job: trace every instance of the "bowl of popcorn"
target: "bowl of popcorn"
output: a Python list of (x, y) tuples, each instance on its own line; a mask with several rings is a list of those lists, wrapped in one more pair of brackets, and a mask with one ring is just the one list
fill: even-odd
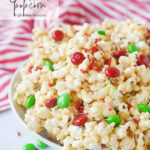
[(37, 28), (33, 29), (33, 43), (28, 46), (32, 51), (32, 55), (29, 59), (16, 73), (12, 81), (10, 93), (11, 104), (14, 111), (21, 121), (43, 141), (54, 149), (73, 150), (148, 150), (150, 147), (150, 62), (150, 38), (146, 23), (131, 20), (111, 22), (106, 20), (100, 24), (90, 25), (86, 23), (82, 25), (64, 26), (56, 26), (50, 30), (41, 29)]

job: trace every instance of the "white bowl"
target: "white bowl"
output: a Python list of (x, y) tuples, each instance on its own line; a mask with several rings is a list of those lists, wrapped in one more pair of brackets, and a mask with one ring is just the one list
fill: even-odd
[[(10, 85), (9, 94), (9, 98), (11, 106), (12, 109), (14, 113), (19, 120), (22, 124), (23, 126), (27, 128), (27, 126), (25, 122), (24, 121), (24, 120), (25, 110), (26, 112), (25, 108), (17, 104), (17, 103), (13, 101), (13, 97), (15, 90), (15, 84), (21, 81), (20, 67), (15, 73), (11, 81)], [(49, 140), (48, 141), (48, 136), (46, 132), (44, 130), (42, 133), (38, 134), (30, 130), (32, 134), (45, 143), (55, 150), (61, 150), (61, 146), (57, 143), (53, 142)]]

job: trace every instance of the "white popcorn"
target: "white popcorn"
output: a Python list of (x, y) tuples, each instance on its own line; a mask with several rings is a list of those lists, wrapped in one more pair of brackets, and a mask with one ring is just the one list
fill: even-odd
[(109, 142), (109, 137), (108, 136), (104, 136), (102, 139), (102, 144), (103, 144), (107, 145)]
[(139, 48), (149, 49), (149, 47), (146, 43), (145, 41), (141, 41), (139, 42), (135, 45)]
[(97, 144), (90, 144), (90, 149), (93, 150), (101, 150), (101, 146)]
[(70, 132), (70, 136), (74, 137), (75, 135), (77, 139), (79, 137), (82, 135), (82, 128), (77, 126), (71, 125), (68, 127), (68, 131)]
[(123, 126), (122, 126), (116, 130), (116, 135), (117, 135), (119, 139), (125, 138), (127, 136), (127, 132), (125, 127)]
[(50, 112), (47, 108), (43, 107), (44, 108), (38, 108), (36, 113), (37, 113), (38, 116), (42, 119), (47, 119), (53, 116), (51, 114)]
[(25, 120), (27, 123), (28, 127), (32, 130), (36, 132), (40, 132), (42, 129), (42, 125), (40, 123), (40, 119), (36, 114), (34, 109), (30, 109), (26, 111), (28, 112), (25, 114)]
[(124, 138), (120, 143), (121, 147), (121, 150), (133, 150), (135, 147), (135, 143), (133, 138)]
[(102, 60), (102, 57), (100, 52), (99, 51), (95, 53), (94, 52), (94, 57), (98, 60)]
[(61, 68), (57, 71), (54, 71), (52, 75), (54, 78), (59, 79), (57, 78), (62, 78), (66, 76), (68, 72), (68, 67), (63, 67), (65, 68)]
[(72, 142), (72, 146), (73, 148), (77, 148), (77, 149), (82, 147), (83, 144), (82, 143), (80, 140), (77, 140)]
[(82, 62), (83, 63), (79, 65), (79, 69), (87, 70), (89, 64), (89, 60), (87, 59), (86, 59)]
[(111, 124), (107, 126), (103, 123), (99, 123), (98, 126), (95, 127), (98, 134), (102, 136), (107, 136), (112, 130), (113, 129), (114, 123)]
[[(146, 54), (150, 59), (150, 48), (146, 24), (132, 20), (110, 22), (106, 20), (101, 24), (96, 24), (90, 25), (86, 23), (82, 25), (66, 26), (56, 26), (52, 29), (48, 31), (36, 28), (33, 30), (34, 34), (33, 38), (34, 42), (30, 44), (30, 48), (33, 52), (33, 54), (29, 60), (21, 70), (21, 81), (15, 85), (15, 93), (13, 98), (16, 103), (25, 107), (29, 96), (35, 96), (35, 104), (31, 108), (26, 110), (25, 117), (25, 121), (28, 127), (39, 134), (42, 130), (46, 130), (49, 136), (60, 142), (63, 150), (120, 150), (147, 150), (150, 143), (150, 112), (140, 112), (137, 107), (138, 104), (145, 104), (150, 106), (150, 71), (149, 66), (141, 65), (139, 63), (138, 56), (141, 54)], [(60, 96), (67, 93), (70, 97), (70, 104), (65, 108), (59, 108), (57, 104), (53, 107), (49, 108), (45, 105), (46, 101)], [(120, 72), (120, 76), (116, 78), (108, 77), (106, 73), (106, 68), (109, 67), (105, 60), (111, 57), (111, 62), (110, 66), (118, 68)], [(85, 57), (81, 64), (76, 65), (72, 63), (72, 55), (76, 52), (81, 52)], [(61, 30), (64, 35), (63, 41), (55, 41), (52, 37), (52, 33), (56, 30)], [(114, 122), (110, 123), (106, 119), (112, 116), (117, 116), (121, 118), (121, 123), (116, 127)], [(75, 121), (79, 115), (82, 120), (86, 114), (87, 116), (87, 121), (82, 125), (76, 126)], [(129, 53), (129, 44), (134, 43), (139, 48), (139, 52)], [(114, 53), (119, 50), (125, 50), (126, 54), (117, 58), (114, 57)], [(48, 65), (43, 65), (45, 60), (50, 61), (54, 67), (51, 71)], [(106, 35), (101, 35), (96, 32), (99, 30), (105, 31)], [(76, 107), (78, 103), (83, 104), (84, 107), (80, 106), (78, 111)], [(95, 46), (96, 51), (92, 50)], [(81, 108), (84, 108), (83, 113), (82, 112)], [(93, 61), (93, 66), (90, 65)]]

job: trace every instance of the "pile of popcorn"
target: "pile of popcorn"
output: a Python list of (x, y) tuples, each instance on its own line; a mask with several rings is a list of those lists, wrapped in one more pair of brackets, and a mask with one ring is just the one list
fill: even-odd
[(146, 24), (134, 20), (130, 20), (115, 22), (111, 22), (106, 20), (100, 24), (90, 25), (86, 23), (80, 26), (76, 25), (72, 26), (56, 26), (49, 31), (37, 28), (34, 29), (33, 43), (29, 45), (32, 50), (33, 55), (21, 70), (21, 74), (22, 80), (16, 85), (16, 89), (13, 99), (20, 105), (22, 105), (26, 108), (25, 121), (30, 129), (38, 133), (45, 129), (50, 137), (60, 142), (63, 145), (62, 150), (123, 150), (148, 150), (150, 147), (150, 65), (149, 61), (150, 57), (150, 36)]

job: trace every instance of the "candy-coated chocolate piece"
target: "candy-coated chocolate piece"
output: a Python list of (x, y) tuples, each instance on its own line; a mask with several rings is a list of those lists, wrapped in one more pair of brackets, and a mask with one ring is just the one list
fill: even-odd
[(23, 150), (36, 150), (36, 149), (35, 145), (29, 143), (29, 144), (24, 145)]
[(134, 44), (130, 44), (128, 48), (130, 53), (137, 52), (139, 52), (139, 50)]
[(121, 56), (125, 55), (126, 51), (124, 50), (120, 50), (116, 51), (113, 55), (115, 58), (119, 58)]
[(74, 65), (78, 65), (82, 63), (85, 58), (83, 54), (80, 52), (76, 52), (72, 54), (71, 57), (71, 61)]
[(57, 105), (57, 98), (53, 98), (45, 101), (45, 105), (47, 108), (51, 108)]
[(120, 76), (120, 72), (119, 69), (118, 69), (115, 67), (108, 67), (105, 69), (105, 73), (108, 77), (115, 78)]
[(68, 106), (70, 102), (70, 96), (67, 94), (62, 94), (62, 95), (58, 97), (57, 102), (57, 106), (61, 108), (64, 108)]
[(73, 124), (76, 126), (81, 126), (85, 124), (86, 123), (88, 119), (86, 115), (82, 116), (80, 116), (75, 119)]
[(43, 142), (39, 140), (37, 140), (37, 146), (40, 148), (47, 148), (49, 146)]
[(140, 54), (138, 57), (138, 63), (139, 65), (143, 65), (148, 66), (149, 62), (149, 60), (147, 56), (143, 54)]
[(32, 94), (31, 96), (29, 96), (26, 102), (26, 108), (28, 109), (32, 107), (35, 103), (35, 98)]
[(111, 124), (109, 123), (115, 123), (115, 126), (118, 126), (121, 122), (121, 121), (120, 117), (116, 116), (111, 116), (106, 119), (107, 123)]
[(150, 112), (150, 106), (149, 106), (145, 104), (138, 104), (137, 106), (139, 111), (144, 112)]
[(101, 30), (97, 31), (98, 34), (105, 35), (105, 32)]
[(43, 66), (48, 66), (51, 71), (53, 71), (53, 66), (51, 62), (49, 61), (44, 61)]
[(52, 34), (52, 38), (56, 41), (62, 41), (64, 37), (64, 35), (62, 31), (60, 30), (55, 30)]

